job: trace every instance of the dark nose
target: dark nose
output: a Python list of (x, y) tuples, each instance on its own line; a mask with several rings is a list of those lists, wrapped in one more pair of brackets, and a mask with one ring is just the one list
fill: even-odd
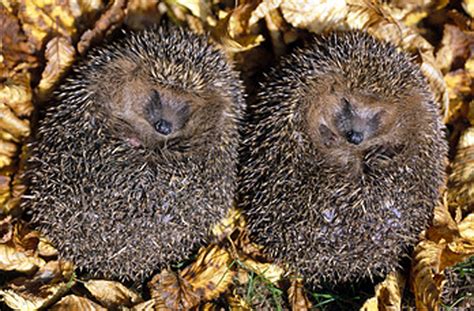
[(362, 132), (352, 131), (352, 130), (346, 133), (346, 138), (348, 142), (352, 144), (359, 145), (363, 140), (364, 139), (363, 134)]
[(169, 135), (172, 131), (172, 123), (163, 119), (160, 119), (155, 125), (155, 129), (161, 134), (165, 135)]

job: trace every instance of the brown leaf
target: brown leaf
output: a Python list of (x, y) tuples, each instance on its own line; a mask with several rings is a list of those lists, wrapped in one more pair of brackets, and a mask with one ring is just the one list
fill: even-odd
[(463, 0), (462, 6), (466, 12), (467, 13), (471, 16), (470, 17), (474, 18), (474, 1), (472, 0)]
[(312, 308), (312, 304), (306, 296), (303, 281), (300, 279), (294, 279), (291, 284), (290, 288), (288, 290), (288, 297), (293, 311), (294, 310), (309, 310)]
[(30, 116), (30, 115), (33, 110), (32, 96), (32, 92), (30, 84), (31, 75), (23, 69), (21, 72), (17, 72), (13, 77), (8, 78), (5, 82), (0, 85), (0, 101), (6, 104), (17, 116), (22, 117)]
[(459, 232), (457, 224), (456, 224), (446, 206), (442, 204), (438, 204), (435, 208), (434, 213), (433, 223), (431, 227), (427, 229), (426, 238), (432, 241), (438, 242), (442, 239), (446, 240), (449, 242), (459, 237)]
[(416, 306), (418, 310), (422, 310), (426, 309), (433, 310), (438, 310), (441, 292), (444, 279), (443, 271), (440, 268), (441, 257), (443, 250), (446, 246), (446, 242), (437, 243), (427, 240), (423, 240), (416, 247), (414, 253), (411, 274), (411, 286), (414, 293), (415, 294)]
[(37, 88), (39, 98), (45, 100), (51, 92), (54, 87), (64, 74), (70, 67), (73, 64), (75, 56), (75, 50), (70, 41), (64, 37), (55, 37), (49, 41), (46, 46), (45, 57), (47, 61), (45, 69), (43, 71), (41, 80)]
[(80, 54), (84, 55), (88, 48), (92, 45), (102, 40), (106, 35), (108, 33), (112, 31), (122, 23), (126, 16), (125, 12), (127, 1), (125, 0), (114, 0), (108, 9), (101, 16), (97, 21), (93, 29), (92, 30), (88, 30), (81, 36), (80, 40), (77, 45), (77, 49)]
[(285, 20), (295, 27), (299, 28), (303, 28), (315, 33), (321, 33), (327, 30), (333, 29), (344, 21), (348, 12), (348, 7), (345, 0), (328, 1), (326, 0), (284, 0), (281, 4), (280, 8)]
[(113, 309), (122, 306), (130, 307), (134, 305), (143, 301), (143, 300), (138, 294), (131, 290), (127, 288), (123, 285), (117, 282), (104, 280), (90, 280), (86, 282), (85, 281), (84, 285), (96, 300), (102, 305)]
[(382, 283), (378, 284), (375, 289), (376, 293), (375, 296), (367, 300), (362, 307), (361, 310), (366, 311), (392, 311), (401, 310), (402, 296), (403, 291), (406, 279), (401, 273), (397, 272), (391, 272)]
[(51, 35), (56, 34), (65, 37), (74, 37), (76, 33), (75, 20), (69, 7), (69, 2), (65, 0), (38, 0), (34, 1), (19, 1), (19, 11), (18, 15), (22, 23), (22, 27), (28, 38), (37, 51), (41, 50), (44, 45)]
[(7, 131), (17, 138), (23, 138), (29, 136), (30, 132), (30, 128), (28, 120), (19, 119), (7, 105), (3, 103), (0, 103), (0, 128)]
[(451, 210), (460, 209), (466, 213), (470, 213), (474, 212), (474, 133), (474, 127), (470, 127), (464, 131), (459, 141), (456, 155), (451, 165), (451, 173), (448, 180), (448, 202)]
[(96, 311), (103, 311), (107, 310), (107, 309), (90, 300), (86, 298), (73, 295), (68, 295), (63, 297), (60, 301), (53, 305), (49, 310), (67, 310)]
[(450, 71), (454, 68), (462, 68), (465, 62), (470, 56), (471, 52), (474, 48), (474, 33), (461, 31), (457, 26), (447, 24), (444, 27), (443, 37), (440, 48), (436, 54), (436, 64), (439, 69), (445, 73)]
[(132, 0), (128, 2), (127, 9), (127, 14), (125, 19), (125, 23), (131, 28), (135, 30), (138, 30), (153, 26), (159, 23), (161, 19), (161, 14), (158, 8), (159, 0)]
[(199, 252), (196, 260), (190, 266), (186, 268), (178, 275), (170, 271), (166, 270), (155, 276), (148, 284), (152, 298), (158, 302), (162, 302), (168, 309), (188, 309), (197, 305), (201, 302), (207, 301), (216, 298), (227, 289), (232, 282), (232, 279), (235, 274), (230, 268), (231, 263), (229, 254), (224, 250), (215, 245), (212, 245), (207, 248), (202, 248)]
[(0, 68), (0, 80), (12, 76), (13, 72), (17, 71), (17, 66), (22, 63), (28, 65), (27, 68), (33, 68), (37, 66), (37, 58), (33, 55), (34, 51), (28, 44), (26, 37), (19, 27), (18, 19), (12, 14), (0, 3), (0, 36), (2, 39), (2, 46)]
[(55, 261), (56, 262), (50, 262), (40, 268), (30, 280), (24, 277), (17, 278), (8, 284), (8, 288), (0, 291), (0, 295), (8, 306), (13, 309), (30, 310), (34, 310), (48, 306), (68, 291), (74, 282), (73, 275), (73, 267), (71, 263)]
[(164, 270), (159, 274), (153, 277), (153, 278), (148, 284), (151, 295), (154, 301), (153, 306), (156, 304), (161, 305), (170, 310), (187, 310), (199, 304), (201, 300), (201, 296), (197, 293), (195, 293), (189, 282), (173, 272), (168, 270)]
[(235, 271), (230, 270), (232, 261), (228, 252), (215, 245), (212, 245), (199, 251), (196, 261), (191, 265), (186, 268), (180, 273), (183, 279), (187, 280), (195, 292), (206, 301), (216, 298), (227, 289), (232, 282), (232, 279), (235, 274)]
[(46, 263), (43, 259), (36, 257), (27, 255), (26, 253), (17, 250), (14, 246), (7, 244), (0, 244), (0, 270), (9, 271), (29, 272), (35, 269), (40, 266), (42, 266)]

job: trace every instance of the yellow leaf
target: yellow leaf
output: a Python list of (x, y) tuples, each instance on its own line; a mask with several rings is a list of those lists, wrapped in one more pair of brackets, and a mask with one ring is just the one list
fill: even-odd
[(38, 245), (38, 253), (40, 256), (47, 257), (57, 256), (58, 254), (58, 252), (45, 237), (40, 237), (40, 239)]
[(348, 12), (348, 8), (345, 0), (286, 0), (281, 3), (280, 8), (285, 20), (295, 27), (299, 28), (303, 28), (315, 33), (320, 33), (324, 31), (337, 28), (342, 22), (345, 19)]
[(0, 84), (0, 102), (4, 103), (10, 107), (16, 115), (20, 117), (29, 116), (33, 110), (32, 97), (32, 91), (30, 85), (30, 73), (23, 71), (22, 72), (15, 74), (15, 76), (6, 80), (5, 83)]
[(288, 290), (288, 297), (293, 311), (294, 310), (311, 310), (312, 306), (312, 304), (307, 297), (305, 293), (303, 281), (300, 279), (294, 279), (291, 284), (290, 288)]
[(0, 244), (0, 270), (11, 271), (28, 272), (32, 270), (45, 265), (45, 261), (43, 259), (33, 256), (29, 256), (23, 252), (17, 250), (13, 247), (8, 244)]
[(108, 308), (115, 308), (119, 306), (125, 306), (130, 307), (134, 305), (143, 301), (139, 295), (133, 291), (127, 288), (123, 285), (117, 282), (104, 280), (90, 280), (86, 282), (85, 281), (84, 285), (97, 301)]
[(472, 0), (463, 0), (462, 5), (465, 11), (473, 18), (474, 18), (474, 1)]
[(234, 228), (238, 225), (242, 225), (243, 219), (241, 216), (241, 211), (235, 208), (231, 208), (228, 213), (226, 217), (217, 224), (216, 224), (212, 230), (212, 233), (216, 236), (220, 238), (222, 238), (231, 233)]
[(390, 272), (384, 281), (376, 286), (375, 290), (376, 292), (375, 296), (367, 300), (362, 307), (361, 310), (366, 311), (376, 311), (381, 310), (392, 311), (401, 310), (402, 296), (403, 291), (405, 283), (405, 277), (401, 273), (397, 272)]
[(46, 46), (45, 57), (47, 61), (46, 66), (42, 74), (41, 80), (37, 88), (39, 97), (44, 99), (48, 97), (53, 88), (73, 63), (75, 56), (75, 49), (67, 38), (63, 37), (55, 37), (49, 41)]
[(66, 2), (64, 2), (57, 0), (39, 0), (35, 1), (20, 1), (19, 17), (23, 25), (23, 29), (27, 35), (30, 42), (35, 46), (36, 50), (40, 50), (50, 34), (59, 34), (64, 37), (72, 37), (76, 34), (75, 19)]
[(58, 302), (52, 306), (49, 310), (70, 310), (93, 311), (104, 311), (108, 309), (102, 307), (96, 303), (86, 298), (73, 295), (69, 295), (64, 297)]
[(251, 16), (249, 20), (249, 25), (252, 25), (256, 23), (262, 18), (270, 14), (270, 12), (276, 9), (281, 5), (284, 0), (263, 0), (251, 14)]
[(211, 300), (218, 297), (222, 293), (225, 291), (232, 282), (232, 279), (236, 272), (231, 270), (231, 259), (229, 253), (215, 245), (212, 245), (207, 248), (201, 249), (195, 262), (190, 266), (184, 269), (181, 273), (182, 278), (188, 281), (195, 292), (201, 293), (203, 300)]
[(28, 136), (30, 132), (29, 122), (26, 120), (22, 120), (18, 118), (6, 104), (0, 102), (0, 128), (6, 130), (14, 136), (18, 138), (22, 138)]

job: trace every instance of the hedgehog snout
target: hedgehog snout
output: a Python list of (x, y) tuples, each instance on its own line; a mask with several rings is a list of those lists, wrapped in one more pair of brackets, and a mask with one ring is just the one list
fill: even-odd
[(173, 124), (170, 122), (164, 119), (160, 119), (155, 125), (155, 129), (161, 134), (165, 135), (169, 135), (173, 130)]
[(363, 142), (364, 138), (364, 133), (359, 131), (349, 130), (345, 135), (347, 141), (352, 144), (358, 145)]

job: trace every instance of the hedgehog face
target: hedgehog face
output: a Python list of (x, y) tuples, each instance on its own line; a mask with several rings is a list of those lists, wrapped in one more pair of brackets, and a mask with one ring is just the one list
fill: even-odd
[(145, 106), (145, 118), (160, 136), (167, 137), (173, 135), (179, 132), (185, 125), (190, 116), (191, 108), (190, 103), (183, 99), (177, 98), (164, 94), (160, 95), (159, 91), (154, 90)]
[(393, 150), (402, 150), (400, 138), (407, 129), (405, 125), (400, 125), (397, 121), (400, 115), (399, 111), (403, 106), (393, 100), (383, 99), (373, 94), (360, 94), (352, 92), (333, 84), (330, 88), (314, 90), (307, 107), (310, 113), (303, 113), (306, 118), (307, 130), (311, 139), (320, 152), (328, 154), (328, 158), (334, 159), (334, 163), (344, 165), (351, 165), (355, 167), (362, 167), (363, 162), (369, 160), (368, 155), (372, 158), (377, 157), (387, 160), (387, 154), (394, 155)]

